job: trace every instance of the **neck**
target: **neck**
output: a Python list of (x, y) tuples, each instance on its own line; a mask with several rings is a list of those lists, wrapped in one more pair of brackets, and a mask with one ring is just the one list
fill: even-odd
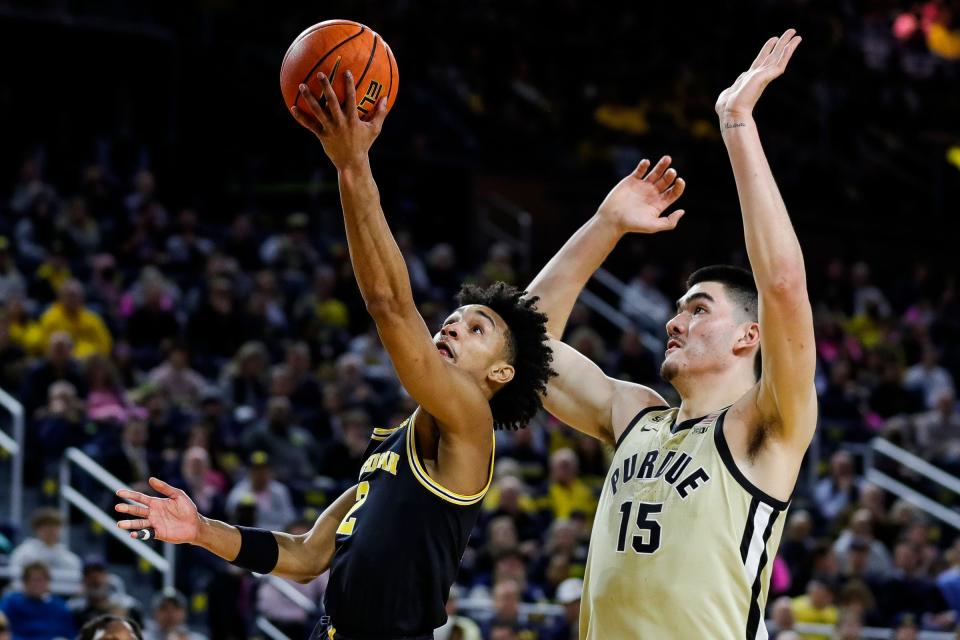
[(722, 372), (703, 374), (692, 380), (676, 380), (671, 382), (681, 396), (681, 405), (676, 419), (677, 423), (694, 418), (698, 418), (731, 405), (741, 398), (745, 394), (756, 384), (751, 375), (750, 379), (738, 377), (732, 379), (730, 370)]

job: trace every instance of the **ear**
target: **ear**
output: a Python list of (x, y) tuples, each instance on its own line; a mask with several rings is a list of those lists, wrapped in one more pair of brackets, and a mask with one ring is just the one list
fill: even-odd
[(739, 329), (740, 333), (739, 337), (733, 348), (734, 354), (738, 355), (742, 355), (745, 350), (749, 350), (760, 346), (760, 328), (758, 322), (749, 322), (741, 325)]
[(489, 381), (495, 385), (500, 386), (504, 385), (511, 381), (515, 374), (515, 370), (513, 366), (503, 360), (494, 364), (488, 372), (487, 377)]

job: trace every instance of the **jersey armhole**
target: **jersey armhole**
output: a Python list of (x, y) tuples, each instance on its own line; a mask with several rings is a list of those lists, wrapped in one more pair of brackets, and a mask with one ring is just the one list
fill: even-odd
[(409, 466), (413, 475), (424, 488), (442, 500), (457, 506), (468, 506), (476, 504), (484, 498), (492, 483), (496, 451), (496, 435), (491, 430), (492, 445), (487, 482), (485, 487), (478, 493), (471, 495), (463, 495), (448, 489), (432, 478), (420, 462), (416, 447), (415, 424), (411, 419), (406, 434), (406, 450)]
[(717, 419), (714, 429), (714, 435), (715, 445), (726, 468), (741, 487), (753, 497), (774, 509), (784, 512), (789, 506), (789, 502), (775, 499), (748, 480), (736, 465), (723, 431), (724, 421), (727, 414), (726, 409)]
[(617, 439), (613, 449), (617, 449), (630, 432), (643, 416), (652, 411), (669, 409), (671, 407), (664, 405), (655, 405), (653, 406), (645, 407), (633, 418), (625, 429)]

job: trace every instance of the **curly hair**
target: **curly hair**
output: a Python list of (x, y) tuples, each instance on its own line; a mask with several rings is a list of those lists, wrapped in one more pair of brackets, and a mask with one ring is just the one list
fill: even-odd
[(464, 284), (457, 296), (459, 306), (474, 304), (487, 306), (502, 317), (507, 326), (506, 339), (506, 357), (515, 370), (514, 378), (491, 398), (490, 403), (496, 429), (516, 430), (524, 427), (542, 407), (541, 394), (545, 394), (548, 379), (558, 374), (550, 367), (553, 357), (547, 342), (546, 323), (548, 318), (535, 307), (539, 297), (526, 297), (526, 292), (502, 282), (496, 282), (486, 287)]

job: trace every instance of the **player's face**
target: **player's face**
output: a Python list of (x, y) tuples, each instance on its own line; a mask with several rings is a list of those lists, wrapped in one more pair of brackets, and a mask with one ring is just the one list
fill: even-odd
[(487, 379), (503, 385), (513, 377), (513, 368), (506, 360), (506, 339), (507, 327), (504, 321), (494, 310), (482, 305), (467, 305), (454, 311), (445, 321), (441, 328), (434, 337), (434, 343), (437, 347), (439, 357), (446, 359), (456, 366), (471, 373), (480, 381)]
[(721, 283), (703, 282), (692, 286), (677, 302), (677, 313), (666, 325), (668, 339), (664, 362), (661, 367), (661, 377), (670, 382), (681, 375), (719, 372), (729, 368), (734, 361), (734, 346), (746, 323), (735, 312)]

